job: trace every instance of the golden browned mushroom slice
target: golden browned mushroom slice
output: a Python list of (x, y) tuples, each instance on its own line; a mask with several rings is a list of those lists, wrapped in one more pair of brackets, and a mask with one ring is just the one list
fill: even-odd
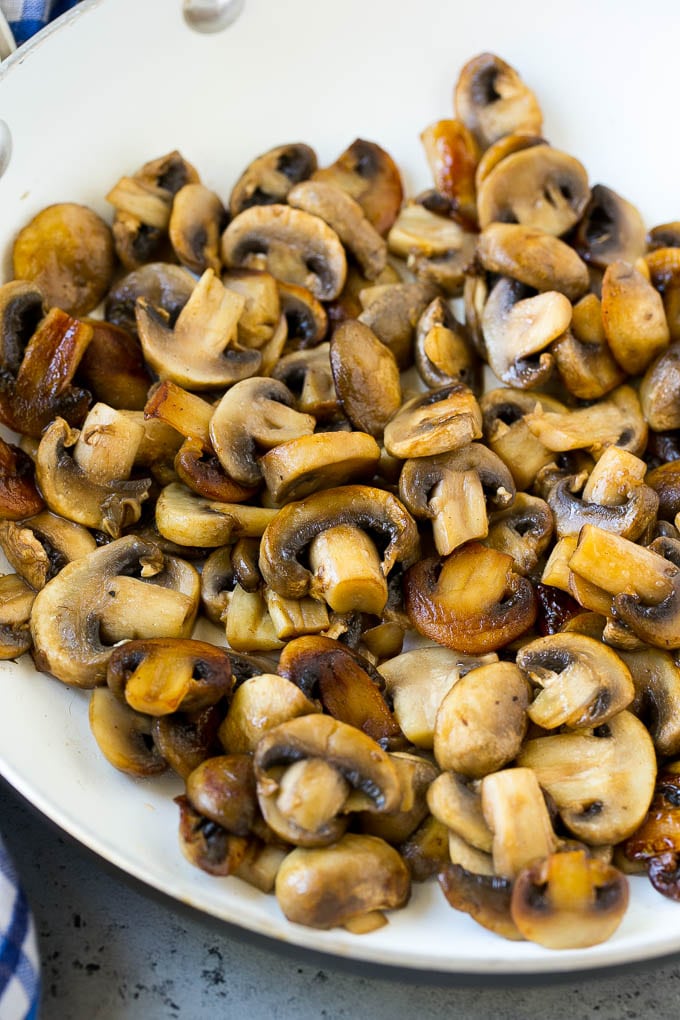
[(316, 433), (279, 443), (260, 458), (260, 465), (266, 486), (273, 500), (277, 503), (300, 499), (318, 490), (371, 478), (377, 469), (380, 458), (380, 448), (373, 437), (361, 431), (347, 433), (341, 432)]
[(147, 715), (160, 716), (179, 711), (189, 712), (196, 711), (216, 703), (231, 692), (232, 682), (230, 660), (226, 651), (208, 643), (189, 639), (156, 638), (129, 641), (114, 649), (107, 665), (106, 681), (113, 693), (137, 711)]
[(572, 949), (589, 947), (605, 941), (618, 929), (628, 904), (628, 884), (624, 875), (615, 868), (590, 856), (583, 849), (553, 854), (527, 868), (517, 877), (512, 894), (511, 909), (513, 920), (524, 937), (549, 949)]
[(440, 298), (435, 298), (425, 310), (418, 321), (414, 349), (415, 363), (420, 377), (429, 388), (437, 388), (458, 381), (465, 383), (475, 392), (479, 392), (479, 363), (465, 326), (458, 322), (446, 302)]
[(169, 248), (167, 241), (167, 232), (173, 197), (186, 184), (199, 182), (198, 172), (176, 150), (144, 164), (132, 177), (123, 177), (107, 195), (107, 200), (113, 204), (116, 210), (113, 227), (113, 233), (116, 251), (123, 265), (130, 271), (156, 259), (163, 259), (165, 246)]
[(464, 65), (457, 80), (454, 93), (454, 103), (456, 114), (473, 133), (484, 149), (504, 135), (522, 131), (540, 133), (542, 125), (542, 115), (540, 107), (533, 92), (522, 80), (517, 71), (495, 54), (487, 52), (474, 57)]
[(146, 420), (157, 419), (168, 425), (187, 438), (196, 438), (209, 444), (209, 423), (215, 408), (212, 404), (195, 394), (190, 393), (171, 381), (167, 380), (154, 388), (144, 409)]
[(186, 439), (174, 457), (174, 469), (180, 481), (198, 494), (208, 499), (223, 503), (240, 502), (254, 496), (257, 490), (257, 486), (243, 486), (228, 476), (219, 461), (211, 445), (195, 437)]
[(585, 493), (579, 498), (574, 490), (581, 487), (568, 479), (558, 480), (548, 491), (547, 500), (554, 517), (556, 533), (561, 538), (571, 535), (577, 535), (585, 524), (591, 524), (634, 541), (642, 536), (655, 523), (658, 506), (658, 496), (652, 488), (642, 483), (630, 486), (623, 500), (612, 503), (599, 499), (585, 499)]
[(485, 442), (509, 467), (519, 491), (527, 489), (533, 484), (540, 468), (554, 461), (554, 453), (531, 432), (525, 419), (536, 409), (537, 405), (545, 411), (566, 412), (566, 406), (544, 393), (535, 395), (518, 389), (506, 387), (487, 391), (479, 400), (483, 418), (483, 430)]
[(391, 813), (358, 812), (358, 822), (362, 832), (379, 837), (393, 845), (398, 846), (411, 836), (429, 814), (426, 796), (428, 788), (439, 773), (437, 767), (429, 760), (416, 754), (403, 751), (394, 751), (390, 756), (399, 773), (403, 792), (401, 808)]
[(87, 319), (85, 323), (92, 328), (92, 337), (78, 367), (77, 380), (91, 392), (94, 398), (118, 409), (133, 410), (143, 410), (152, 381), (152, 376), (145, 363), (139, 341), (125, 329), (101, 320)]
[(507, 276), (539, 291), (558, 291), (574, 302), (585, 294), (589, 287), (588, 271), (585, 264), (568, 244), (538, 229), (519, 224), (505, 223), (492, 223), (483, 230), (478, 239), (477, 257), (484, 268), (489, 272)]
[(390, 455), (402, 459), (435, 455), (458, 449), (481, 437), (482, 416), (480, 408), (472, 391), (462, 383), (456, 382), (424, 394), (417, 395), (406, 401), (386, 425), (384, 433), (385, 448)]
[(289, 351), (305, 349), (315, 347), (323, 341), (328, 330), (328, 316), (325, 308), (307, 288), (278, 281), (278, 287), (281, 310), (286, 319), (288, 328), (287, 347)]
[(291, 188), (296, 184), (310, 177), (317, 167), (316, 153), (305, 143), (289, 143), (271, 149), (256, 158), (245, 170), (232, 189), (229, 204), (231, 216), (235, 217), (244, 210), (256, 205), (269, 205), (284, 202)]
[(656, 357), (646, 370), (640, 386), (640, 399), (644, 416), (651, 429), (658, 431), (674, 430), (680, 427), (680, 344), (675, 343)]
[(545, 729), (556, 729), (563, 725), (575, 729), (600, 726), (632, 703), (635, 691), (629, 669), (614, 651), (595, 639), (577, 633), (558, 633), (537, 639), (522, 647), (517, 656), (517, 665), (530, 682), (540, 689), (528, 709), (530, 720)]
[(20, 448), (0, 438), (0, 516), (3, 521), (16, 520), (32, 516), (44, 508), (44, 501), (36, 486), (33, 460)]
[(41, 289), (47, 305), (59, 307), (68, 314), (82, 316), (92, 311), (105, 296), (111, 284), (115, 266), (114, 244), (110, 228), (100, 216), (86, 206), (73, 203), (59, 203), (44, 208), (17, 234), (12, 253), (14, 276), (19, 279), (34, 282)]
[[(657, 594), (652, 604), (645, 604), (643, 595), (633, 587), (614, 595), (612, 602), (612, 614), (628, 627), (642, 641), (657, 647), (674, 649), (680, 647), (680, 540), (660, 536), (651, 543), (648, 551), (663, 558), (664, 566), (656, 585)], [(670, 582), (671, 593), (657, 601)]]
[(137, 298), (136, 306), (137, 326), (144, 354), (149, 364), (162, 379), (169, 379), (180, 385), (193, 389), (208, 389), (226, 386), (255, 374), (261, 365), (261, 354), (256, 350), (235, 348), (237, 325), (244, 306), (244, 298), (225, 288), (212, 269), (207, 269), (199, 281), (179, 315), (173, 328), (170, 324), (167, 314), (154, 306), (144, 297)]
[(413, 343), (416, 327), (422, 313), (438, 293), (438, 288), (427, 282), (414, 283), (388, 283), (365, 288), (359, 293), (362, 310), (358, 318), (360, 322), (371, 328), (380, 341), (392, 351), (401, 370), (409, 367), (413, 359)]
[(257, 458), (259, 454), (289, 440), (312, 435), (316, 423), (313, 417), (295, 410), (295, 397), (283, 383), (277, 380), (255, 377), (236, 384), (229, 389), (214, 410), (209, 428), (213, 448), (227, 474), (241, 484), (255, 486), (262, 481), (262, 470)]
[(640, 826), (623, 844), (624, 860), (642, 864), (648, 871), (652, 884), (661, 894), (677, 901), (680, 897), (680, 888), (678, 882), (678, 855), (680, 851), (680, 811), (678, 807), (680, 784), (677, 760), (662, 765), (657, 778), (654, 795), (647, 814)]
[(659, 353), (669, 346), (670, 334), (661, 296), (641, 272), (626, 261), (616, 261), (607, 267), (602, 284), (602, 316), (605, 333), (609, 347), (618, 364), (631, 375), (642, 373)]
[(219, 738), (224, 749), (231, 754), (247, 754), (253, 752), (263, 735), (271, 729), (293, 718), (320, 711), (319, 705), (313, 701), (294, 683), (278, 674), (266, 672), (246, 679), (236, 688), (227, 714), (219, 729)]
[(180, 810), (179, 845), (181, 852), (190, 863), (211, 875), (222, 877), (234, 874), (246, 859), (250, 841), (244, 837), (233, 834), (210, 818), (195, 810), (185, 795), (174, 798)]
[(347, 250), (352, 253), (368, 280), (375, 280), (384, 270), (387, 260), (387, 247), (385, 241), (366, 217), (360, 205), (348, 193), (338, 186), (317, 179), (294, 185), (287, 197), (288, 204), (320, 218), (334, 230)]
[(638, 650), (627, 651), (622, 650), (618, 653), (630, 671), (636, 695), (630, 709), (645, 722), (658, 753), (665, 757), (680, 753), (680, 668), (670, 653), (653, 647), (645, 647)]
[(436, 191), (452, 202), (454, 213), (473, 226), (476, 222), (476, 206), (475, 173), (480, 155), (480, 149), (472, 133), (460, 120), (450, 119), (442, 119), (428, 126), (420, 135), (433, 179)]
[[(553, 369), (553, 356), (545, 350), (569, 328), (573, 307), (564, 295), (553, 290), (537, 294), (519, 282), (508, 278), (501, 278), (489, 294), (482, 317), (482, 327), (489, 365), (498, 378), (509, 385), (525, 389), (533, 388), (547, 381)], [(538, 354), (538, 359), (531, 357)]]
[(443, 560), (432, 558), (421, 560), (407, 571), (404, 580), (405, 605), (412, 624), (421, 633), (445, 646), (474, 654), (497, 650), (530, 628), (536, 617), (536, 602), (531, 583), (514, 571), (512, 557), (472, 542), (455, 551)]
[(249, 754), (215, 755), (204, 761), (193, 770), (186, 779), (186, 796), (194, 810), (235, 835), (246, 836), (251, 832), (259, 812), (256, 794), (256, 786), (252, 758)]
[(385, 235), (394, 221), (402, 203), (403, 191), (399, 170), (389, 154), (376, 143), (362, 139), (356, 139), (330, 166), (318, 169), (312, 175), (312, 179), (330, 183), (342, 189), (358, 202), (369, 221), (381, 235)]
[(0, 545), (11, 566), (37, 591), (59, 572), (65, 564), (95, 550), (97, 546), (96, 540), (86, 528), (45, 510), (22, 522), (0, 521)]
[(645, 264), (649, 274), (650, 281), (661, 295), (672, 342), (680, 341), (680, 250), (676, 247), (658, 248), (645, 256)]
[(198, 609), (200, 587), (198, 573), (190, 564), (173, 557), (164, 557), (155, 545), (131, 535), (116, 540), (66, 565), (37, 595), (31, 618), (35, 663), (38, 670), (51, 673), (65, 683), (88, 688), (103, 683), (114, 644), (124, 639), (156, 637), (189, 637)]
[(318, 635), (297, 637), (286, 645), (279, 660), (278, 671), (301, 688), (308, 697), (316, 697), (331, 716), (360, 730), (387, 748), (396, 749), (404, 745), (403, 735), (383, 696), (381, 688), (375, 681), (375, 673), (372, 677), (346, 646), (335, 640)]
[(414, 520), (398, 499), (386, 491), (369, 486), (349, 485), (315, 493), (298, 502), (288, 504), (277, 513), (263, 535), (260, 556), (260, 570), (268, 586), (286, 597), (299, 598), (308, 592), (312, 584), (312, 574), (300, 561), (304, 551), (312, 541), (323, 532), (338, 525), (348, 524), (377, 535), (386, 544), (380, 565), (381, 574), (386, 577), (398, 561), (407, 566), (418, 558), (419, 546), (417, 528)]
[(151, 482), (149, 478), (129, 480), (125, 477), (98, 477), (96, 471), (91, 474), (76, 461), (69, 449), (77, 447), (80, 433), (70, 428), (64, 419), (57, 417), (45, 432), (39, 446), (36, 462), (36, 475), (49, 509), (67, 519), (86, 526), (96, 528), (115, 538), (119, 537), (125, 528), (139, 520), (142, 502), (146, 500)]
[(238, 340), (240, 345), (260, 349), (272, 339), (279, 325), (282, 310), (277, 282), (271, 274), (263, 270), (247, 269), (233, 269), (222, 273), (222, 283), (229, 289), (242, 296), (245, 303), (238, 322)]
[(15, 659), (30, 649), (32, 642), (30, 627), (30, 618), (35, 597), (35, 590), (16, 574), (5, 574), (0, 577), (0, 659)]
[(602, 321), (601, 302), (595, 294), (588, 294), (574, 305), (570, 328), (564, 335), (553, 342), (550, 349), (562, 381), (569, 392), (580, 399), (591, 400), (598, 399), (625, 381), (626, 374), (613, 358), (607, 342)]
[(252, 538), (243, 538), (236, 541), (233, 546), (226, 545), (214, 550), (205, 561), (201, 573), (201, 606), (207, 617), (215, 624), (220, 624), (229, 604), (229, 594), (238, 582), (246, 592), (257, 591), (261, 585), (261, 577), (257, 564), (259, 542)]
[(340, 406), (355, 428), (381, 438), (386, 423), (400, 408), (402, 401), (399, 367), (392, 351), (382, 343), (368, 326), (356, 320), (346, 320), (334, 329), (330, 344), (330, 361), (333, 378)]
[(407, 266), (418, 279), (441, 287), (449, 295), (456, 296), (462, 291), (465, 275), (474, 263), (476, 234), (466, 230), (449, 215), (447, 210), (440, 213), (427, 194), (408, 202), (401, 210), (388, 235), (388, 246), (391, 253), (406, 260)]
[(587, 264), (603, 269), (620, 259), (632, 264), (645, 253), (646, 235), (644, 222), (637, 208), (610, 188), (599, 184), (592, 186), (590, 200), (574, 233), (573, 245)]
[(553, 536), (554, 524), (550, 508), (544, 500), (526, 493), (517, 493), (511, 506), (506, 509), (495, 511), (489, 514), (489, 526), (485, 544), (498, 551), (512, 556), (517, 572), (529, 576), (533, 575), (540, 559), (548, 547)]
[(323, 343), (311, 350), (304, 349), (283, 355), (272, 370), (272, 377), (281, 381), (297, 396), (297, 406), (300, 411), (314, 416), (320, 423), (337, 417), (339, 408), (330, 362), (330, 344)]
[(105, 311), (106, 319), (113, 324), (121, 327), (136, 335), (137, 329), (135, 310), (136, 302), (139, 297), (145, 297), (152, 306), (162, 309), (168, 314), (170, 323), (174, 325), (180, 312), (188, 300), (196, 285), (196, 278), (185, 268), (169, 263), (153, 262), (129, 273), (113, 285), (106, 298)]
[(495, 873), (514, 880), (522, 870), (532, 864), (535, 860), (544, 858), (556, 850), (557, 843), (543, 793), (533, 772), (526, 768), (509, 768), (486, 775), (481, 782), (481, 802), (483, 814), (492, 834), (492, 854)]
[(442, 770), (457, 772), (471, 778), (480, 778), (503, 767), (516, 757), (525, 735), (528, 722), (529, 687), (516, 665), (508, 662), (497, 662), (478, 667), (459, 679), (444, 698), (437, 712), (434, 735), (434, 752), (436, 761)]
[(175, 253), (180, 262), (195, 273), (200, 274), (211, 267), (216, 273), (220, 272), (219, 246), (221, 234), (226, 224), (227, 214), (218, 195), (200, 183), (191, 183), (183, 186), (174, 196), (168, 227), (169, 239)]
[(92, 691), (89, 706), (89, 719), (90, 727), (101, 752), (115, 768), (132, 776), (145, 777), (162, 773), (167, 768), (167, 764), (156, 747), (151, 736), (151, 718), (135, 711), (119, 699), (106, 687), (100, 687)]
[(337, 233), (317, 216), (288, 206), (275, 204), (267, 206), (255, 206), (242, 212), (231, 222), (222, 235), (221, 256), (226, 266), (265, 269), (276, 278), (288, 283), (305, 286), (319, 299), (329, 300), (338, 296), (344, 284), (347, 270), (345, 252)]
[(486, 854), (490, 854), (493, 846), (493, 834), (484, 816), (479, 781), (451, 772), (442, 772), (431, 784), (427, 793), (427, 801), (432, 815), (470, 846)]
[(488, 530), (487, 503), (497, 509), (507, 507), (515, 497), (515, 486), (510, 471), (499, 457), (480, 443), (471, 443), (457, 450), (429, 457), (419, 457), (405, 461), (400, 477), (399, 491), (402, 501), (416, 518), (431, 519), (436, 550), (441, 555), (447, 555), (468, 540), (486, 537)]
[(526, 131), (519, 131), (501, 136), (484, 151), (479, 161), (475, 176), (475, 182), (477, 190), (494, 167), (503, 159), (510, 154), (539, 145), (548, 145), (547, 141), (539, 135)]
[(438, 872), (438, 881), (449, 904), (454, 908), (468, 914), (479, 924), (485, 928), (511, 940), (522, 940), (524, 936), (519, 931), (511, 917), (510, 906), (513, 884), (509, 879), (493, 875), (475, 873), (456, 863), (449, 863)]
[(163, 537), (182, 546), (191, 546), (206, 548), (222, 546), (241, 537), (260, 537), (268, 524), (277, 514), (277, 510), (273, 509), (236, 503), (223, 503), (199, 496), (186, 487), (178, 483), (171, 483), (162, 490), (156, 505), (156, 526)]
[(538, 229), (559, 238), (578, 222), (586, 207), (590, 196), (587, 174), (582, 164), (572, 156), (546, 145), (539, 145), (509, 154), (495, 166), (481, 184), (478, 191), (478, 210), (480, 227), (484, 229), (493, 222), (517, 223)]
[(407, 868), (396, 850), (377, 837), (367, 835), (347, 834), (332, 846), (314, 849), (297, 848), (286, 857), (280, 867), (276, 879), (275, 892), (280, 906), (288, 921), (320, 929), (344, 926), (357, 934), (375, 929), (386, 922), (381, 911), (402, 908), (410, 897), (410, 876)]
[(653, 793), (656, 774), (656, 757), (651, 738), (643, 724), (628, 711), (622, 711), (594, 730), (580, 730), (535, 738), (526, 741), (517, 758), (517, 765), (533, 769), (541, 786), (553, 799), (564, 825), (578, 838), (592, 845), (615, 844), (631, 835), (637, 828), (647, 812)]
[(645, 448), (648, 430), (637, 394), (631, 386), (624, 385), (617, 388), (605, 399), (586, 407), (577, 408), (564, 413), (545, 411), (537, 405), (535, 410), (525, 416), (525, 422), (532, 433), (547, 448), (556, 452), (564, 452), (570, 450), (587, 449), (597, 456), (608, 446), (616, 445), (640, 456)]
[(285, 642), (278, 635), (271, 616), (264, 593), (260, 588), (249, 592), (244, 589), (237, 583), (228, 599), (228, 606), (222, 618), (222, 622), (225, 626), (225, 636), (230, 647), (240, 652), (271, 652), (279, 650)]

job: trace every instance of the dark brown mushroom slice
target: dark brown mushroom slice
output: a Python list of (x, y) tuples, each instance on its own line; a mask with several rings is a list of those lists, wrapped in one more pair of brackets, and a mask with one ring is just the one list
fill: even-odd
[(662, 464), (650, 471), (645, 480), (646, 484), (656, 492), (659, 500), (658, 517), (667, 522), (673, 521), (680, 510), (680, 462), (673, 460)]
[(347, 267), (345, 252), (337, 233), (317, 216), (285, 205), (276, 204), (268, 206), (254, 206), (242, 212), (231, 222), (222, 235), (221, 256), (226, 266), (265, 269), (278, 280), (307, 287), (319, 300), (331, 300), (339, 295), (345, 282)]
[(4, 370), (15, 377), (19, 370), (27, 347), (45, 314), (45, 299), (38, 284), (22, 280), (12, 280), (0, 286), (0, 361)]
[(92, 337), (80, 361), (75, 380), (90, 391), (95, 401), (100, 401), (116, 409), (133, 410), (143, 410), (153, 379), (145, 363), (139, 341), (126, 329), (102, 320), (86, 319), (85, 323), (92, 328)]
[(155, 745), (151, 733), (152, 721), (150, 717), (136, 711), (121, 701), (107, 687), (99, 687), (92, 691), (89, 706), (89, 724), (95, 739), (103, 755), (118, 770), (137, 777), (157, 775), (166, 770), (167, 764)]
[(17, 235), (12, 250), (13, 269), (15, 277), (38, 285), (48, 306), (57, 306), (69, 315), (82, 316), (92, 311), (105, 296), (111, 284), (115, 267), (114, 245), (110, 227), (100, 216), (86, 206), (73, 203), (59, 203), (48, 206), (39, 212)]
[(216, 273), (220, 272), (219, 246), (221, 234), (226, 224), (227, 214), (218, 195), (200, 183), (188, 183), (178, 190), (174, 197), (168, 227), (169, 239), (175, 253), (180, 262), (193, 272), (200, 274), (211, 267)]
[[(623, 846), (625, 856), (628, 860), (646, 862), (650, 863), (654, 859), (666, 854), (677, 856), (680, 851), (680, 778), (677, 767), (677, 762), (673, 762), (661, 767), (657, 776), (654, 794), (647, 815), (633, 834), (628, 837)], [(660, 871), (665, 870), (664, 864), (658, 866)], [(676, 860), (673, 870), (678, 870)]]
[(347, 320), (336, 327), (332, 335), (330, 345), (330, 360), (334, 383), (341, 408), (357, 430), (381, 438), (386, 422), (401, 408), (402, 396), (399, 369), (395, 356), (367, 325), (355, 320)]
[(649, 485), (639, 484), (631, 487), (624, 502), (616, 505), (605, 505), (598, 501), (589, 501), (576, 495), (573, 484), (569, 479), (561, 479), (551, 488), (547, 496), (547, 502), (554, 516), (556, 533), (559, 538), (569, 535), (578, 535), (584, 524), (591, 524), (634, 541), (640, 538), (655, 521), (659, 503), (657, 493)]
[(648, 865), (648, 875), (651, 883), (655, 890), (673, 901), (680, 902), (680, 855), (673, 852), (666, 852), (650, 859)]
[(648, 280), (645, 275), (628, 262), (619, 260), (607, 266), (602, 285), (602, 317), (605, 334), (611, 353), (620, 366), (630, 374), (641, 374), (657, 356), (669, 346), (670, 334), (661, 296)]
[(435, 189), (452, 203), (454, 214), (473, 227), (476, 222), (476, 206), (475, 173), (480, 155), (479, 146), (471, 131), (459, 119), (441, 119), (424, 129), (420, 136), (434, 181)]
[(482, 182), (478, 192), (478, 212), (481, 229), (494, 222), (515, 223), (537, 228), (559, 238), (573, 227), (582, 216), (590, 196), (587, 174), (582, 164), (572, 156), (546, 145), (539, 145), (512, 153), (499, 162)]
[(598, 399), (625, 382), (626, 374), (613, 358), (605, 336), (600, 299), (594, 294), (588, 294), (574, 305), (570, 328), (553, 342), (550, 349), (562, 381), (569, 393), (580, 399), (589, 400)]
[(170, 767), (185, 780), (202, 762), (222, 753), (222, 748), (217, 734), (224, 717), (225, 707), (222, 702), (194, 712), (180, 712), (151, 719), (151, 731), (156, 747)]
[(393, 223), (402, 204), (403, 190), (400, 173), (391, 156), (376, 143), (362, 139), (356, 139), (330, 166), (318, 169), (312, 175), (312, 179), (331, 183), (344, 190), (359, 203), (369, 221), (381, 235), (385, 235)]
[(356, 728), (374, 739), (383, 747), (396, 750), (405, 746), (406, 741), (378, 686), (349, 650), (341, 642), (320, 636), (302, 636), (291, 641), (284, 647), (279, 661), (278, 672), (301, 688), (308, 697), (317, 697), (331, 716)]
[(225, 471), (211, 445), (205, 443), (197, 437), (189, 437), (183, 442), (174, 459), (174, 468), (181, 481), (195, 492), (206, 498), (220, 502), (234, 503), (250, 499), (257, 491), (257, 486), (244, 486), (232, 479)]
[(194, 810), (213, 821), (235, 835), (246, 836), (251, 832), (256, 818), (259, 813), (252, 757), (246, 754), (217, 755), (207, 759), (195, 768), (186, 779), (186, 796)]
[(236, 583), (232, 562), (232, 546), (224, 546), (214, 550), (205, 561), (201, 574), (201, 606), (206, 615), (215, 624), (219, 626), (222, 622), (222, 618), (228, 608), (230, 595)]
[(588, 947), (606, 941), (619, 926), (627, 909), (629, 893), (626, 877), (615, 868), (590, 856), (583, 849), (552, 854), (525, 869), (515, 880), (511, 901), (511, 914), (515, 924), (524, 937), (550, 949), (571, 949)]
[(286, 347), (287, 351), (302, 350), (316, 347), (325, 339), (328, 329), (328, 315), (323, 305), (307, 288), (279, 281), (278, 285), (281, 311), (286, 320), (288, 329)]
[(557, 587), (550, 584), (539, 582), (534, 585), (538, 608), (536, 628), (541, 637), (568, 629), (569, 622), (582, 613), (581, 607), (571, 595)]
[(30, 617), (35, 596), (35, 590), (16, 574), (0, 575), (0, 659), (15, 659), (29, 650), (32, 644), (30, 629)]
[(604, 269), (613, 262), (623, 260), (632, 263), (645, 253), (646, 238), (644, 221), (638, 209), (610, 188), (600, 184), (592, 186), (590, 199), (573, 235), (572, 244), (586, 263)]
[(506, 508), (493, 511), (489, 516), (489, 527), (485, 543), (498, 551), (512, 555), (517, 572), (527, 576), (533, 576), (540, 559), (547, 550), (554, 533), (554, 523), (550, 508), (546, 502), (540, 498), (526, 493), (517, 493), (511, 505)]
[(36, 486), (34, 464), (31, 458), (20, 448), (0, 438), (0, 519), (13, 521), (32, 516), (44, 508), (44, 501)]
[(530, 628), (536, 617), (537, 607), (531, 583), (514, 571), (512, 557), (472, 542), (454, 551), (444, 559), (426, 558), (409, 568), (404, 577), (404, 593), (406, 610), (413, 625), (420, 633), (447, 647), (474, 654), (492, 651), (510, 642)]
[(208, 643), (191, 639), (158, 639), (132, 640), (114, 649), (107, 665), (106, 681), (113, 693), (137, 711), (152, 716), (168, 715), (179, 711), (190, 712), (199, 710), (214, 704), (230, 694), (232, 686), (230, 659), (226, 651)]
[(407, 839), (398, 847), (400, 855), (408, 867), (412, 881), (423, 882), (437, 875), (450, 861), (448, 832), (448, 828), (430, 814)]
[(511, 880), (501, 876), (475, 874), (456, 864), (450, 863), (440, 870), (437, 876), (439, 884), (449, 904), (454, 908), (468, 914), (483, 927), (510, 940), (523, 940), (522, 936), (511, 917), (510, 907), (513, 884)]
[(490, 223), (479, 236), (477, 247), (477, 258), (487, 272), (508, 276), (540, 292), (554, 290), (562, 293), (573, 302), (582, 297), (589, 289), (589, 279), (586, 265), (569, 245), (555, 237), (538, 229), (519, 224), (505, 223)]
[(388, 492), (370, 486), (348, 485), (315, 493), (298, 502), (288, 504), (280, 510), (263, 535), (260, 556), (260, 568), (267, 585), (280, 594), (292, 598), (299, 598), (307, 594), (312, 580), (311, 572), (300, 562), (303, 552), (315, 537), (330, 528), (340, 524), (349, 524), (377, 535), (383, 542), (387, 541), (382, 558), (382, 570), (385, 578), (398, 561), (407, 566), (417, 558), (419, 546), (416, 524), (399, 500)]
[(423, 312), (438, 293), (438, 289), (428, 282), (385, 284), (371, 287), (361, 292), (360, 296), (363, 309), (357, 320), (371, 328), (380, 341), (392, 351), (401, 370), (409, 367), (413, 359), (413, 341), (417, 324)]
[(258, 561), (260, 544), (257, 538), (244, 538), (237, 539), (232, 548), (231, 559), (235, 581), (247, 592), (256, 591), (263, 581), (259, 569)]
[(217, 823), (194, 809), (186, 796), (179, 796), (174, 799), (180, 810), (179, 843), (182, 853), (190, 863), (211, 875), (221, 877), (232, 875), (245, 859), (248, 847), (247, 839), (229, 832)]
[(649, 250), (653, 251), (659, 248), (672, 247), (680, 247), (680, 221), (672, 221), (672, 222), (661, 224), (651, 228), (647, 236), (647, 245)]
[(456, 381), (464, 382), (477, 394), (480, 389), (481, 367), (465, 326), (458, 322), (448, 305), (440, 298), (435, 298), (427, 307), (417, 323), (414, 352), (416, 368), (423, 382), (430, 388), (438, 388)]
[(269, 150), (252, 161), (235, 184), (230, 195), (229, 206), (232, 218), (251, 206), (277, 204), (285, 201), (289, 191), (296, 184), (309, 178), (317, 168), (317, 160), (315, 152), (305, 143), (288, 143)]
[(486, 148), (502, 136), (521, 131), (540, 133), (542, 125), (542, 112), (534, 94), (523, 81), (517, 71), (495, 54), (487, 52), (474, 57), (464, 65), (457, 80), (454, 93), (454, 105), (456, 114), (473, 133), (482, 148)]
[(106, 320), (136, 335), (137, 329), (135, 310), (137, 298), (144, 297), (155, 307), (160, 308), (168, 314), (170, 324), (174, 325), (180, 312), (188, 300), (196, 285), (196, 279), (187, 269), (170, 263), (151, 262), (129, 273), (112, 286), (106, 299), (105, 310)]

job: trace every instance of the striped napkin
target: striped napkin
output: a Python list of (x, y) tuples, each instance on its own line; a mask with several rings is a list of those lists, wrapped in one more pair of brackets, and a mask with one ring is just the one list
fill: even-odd
[(0, 0), (0, 11), (5, 17), (18, 47), (24, 42), (42, 28), (50, 21), (74, 7), (79, 0)]
[(14, 866), (3, 843), (0, 839), (0, 1020), (37, 1020), (40, 985), (40, 974), (36, 938), (33, 920), (24, 894), (19, 884)]

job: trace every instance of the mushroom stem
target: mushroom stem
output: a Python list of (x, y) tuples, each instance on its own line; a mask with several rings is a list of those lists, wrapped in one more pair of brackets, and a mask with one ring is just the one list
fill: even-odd
[(187, 594), (158, 585), (147, 584), (144, 593), (144, 612), (140, 618), (139, 602), (140, 594), (140, 581), (133, 577), (119, 576), (107, 580), (107, 598), (103, 603), (100, 615), (100, 636), (105, 643), (112, 644), (124, 639), (165, 637), (172, 633), (188, 639), (194, 620), (197, 601)]
[(198, 438), (208, 445), (210, 441), (209, 426), (214, 410), (211, 404), (197, 395), (189, 392), (170, 380), (166, 380), (157, 387), (148, 401), (144, 410), (145, 418), (157, 418), (174, 428), (186, 438)]
[(482, 484), (477, 471), (469, 470), (462, 472), (446, 472), (440, 481), (433, 490), (429, 505), (434, 515), (432, 523), (433, 534), (436, 548), (440, 555), (447, 555), (464, 543), (473, 539), (484, 538), (488, 532), (488, 521), (485, 496)]
[(493, 862), (496, 873), (512, 879), (535, 860), (546, 857), (555, 852), (557, 843), (552, 827), (543, 795), (534, 773), (529, 768), (510, 768), (483, 777), (481, 788), (481, 802), (485, 819), (493, 833)]
[(569, 569), (585, 580), (614, 596), (620, 593), (636, 593), (646, 604), (659, 604), (673, 592), (673, 578), (677, 573), (677, 568), (653, 551), (592, 525), (585, 525), (581, 532), (576, 550), (569, 560)]
[(73, 451), (73, 460), (89, 477), (98, 482), (105, 482), (129, 478), (139, 446), (144, 436), (144, 427), (140, 423), (103, 403), (96, 403), (89, 412), (81, 429)]
[(314, 575), (310, 591), (313, 597), (325, 601), (336, 612), (342, 613), (354, 610), (380, 616), (385, 608), (388, 595), (387, 584), (381, 565), (379, 553), (373, 541), (359, 528), (349, 525), (338, 525), (326, 530), (313, 539), (309, 548), (310, 564)]

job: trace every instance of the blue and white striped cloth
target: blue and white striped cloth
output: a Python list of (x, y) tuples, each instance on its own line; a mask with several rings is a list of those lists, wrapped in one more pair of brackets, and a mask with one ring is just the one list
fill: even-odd
[(37, 1019), (40, 988), (40, 975), (36, 937), (33, 920), (23, 891), (19, 883), (15, 869), (4, 845), (0, 839), (0, 1020), (33, 1020)]
[(75, 6), (79, 0), (0, 0), (0, 10), (5, 16), (18, 47), (52, 20)]

